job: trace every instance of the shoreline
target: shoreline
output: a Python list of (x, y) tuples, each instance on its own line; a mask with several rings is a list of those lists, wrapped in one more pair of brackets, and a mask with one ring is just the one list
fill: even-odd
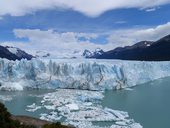
[(11, 119), (15, 121), (19, 121), (21, 124), (28, 125), (32, 125), (38, 128), (40, 128), (45, 125), (48, 124), (52, 124), (52, 122), (43, 120), (36, 118), (23, 115), (13, 115), (12, 114)]

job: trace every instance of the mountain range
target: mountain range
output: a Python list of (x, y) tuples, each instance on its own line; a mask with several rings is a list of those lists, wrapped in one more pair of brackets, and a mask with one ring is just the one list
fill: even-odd
[(98, 48), (96, 49), (94, 50), (96, 51), (90, 51), (86, 49), (84, 51), (82, 55), (83, 57), (87, 58), (91, 58), (95, 57), (95, 58), (100, 56), (100, 55), (104, 54), (104, 51), (102, 49)]
[(149, 61), (166, 61), (170, 60), (170, 35), (168, 35), (156, 41), (142, 41), (135, 44), (131, 46), (119, 47), (109, 51), (105, 52), (102, 54), (98, 56), (92, 56), (89, 58), (104, 59), (114, 59), (131, 60)]
[[(93, 51), (90, 51), (86, 49), (82, 52), (78, 51), (76, 51), (68, 57), (69, 58), (87, 58), (106, 59), (112, 59), (131, 60), (150, 61), (166, 61), (170, 60), (170, 35), (168, 35), (156, 41), (142, 41), (135, 44), (131, 46), (119, 47), (116, 48), (112, 50), (104, 52), (102, 49), (98, 48)], [(19, 60), (24, 59), (31, 60), (34, 56), (29, 54), (24, 51), (20, 49), (15, 47), (5, 46), (0, 46), (0, 58), (5, 58), (11, 60)], [(48, 53), (41, 51), (37, 51), (35, 57), (42, 58), (51, 56), (50, 53)]]

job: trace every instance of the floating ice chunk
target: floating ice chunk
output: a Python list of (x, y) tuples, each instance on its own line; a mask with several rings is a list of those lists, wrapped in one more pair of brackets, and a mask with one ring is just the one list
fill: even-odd
[(131, 88), (125, 88), (125, 90), (129, 91), (133, 91), (133, 89)]
[(45, 108), (49, 110), (55, 110), (56, 109), (55, 105), (44, 105)]
[(71, 110), (69, 111), (75, 111), (79, 110), (79, 108), (77, 104), (73, 103), (71, 104), (67, 104), (66, 107), (67, 107)]
[(127, 119), (124, 119), (129, 117), (128, 113), (123, 111), (115, 110), (108, 108), (103, 109), (105, 110), (112, 113), (113, 114), (117, 117), (117, 120), (125, 120)]
[(1, 85), (3, 86), (0, 86), (0, 90), (14, 91), (22, 91), (23, 89), (22, 83), (21, 85), (20, 82), (5, 82)]
[(84, 102), (83, 105), (88, 106), (92, 106), (94, 104), (91, 102)]
[(138, 123), (132, 123), (132, 124), (124, 126), (120, 125), (113, 125), (109, 128), (144, 128)]
[(44, 101), (43, 99), (41, 102), (42, 104), (46, 102)]
[(127, 125), (126, 122), (121, 121), (117, 121), (116, 123), (115, 121), (115, 124), (125, 126)]
[(130, 128), (144, 128), (138, 123), (134, 123), (130, 125)]
[(47, 120), (47, 121), (49, 120), (45, 117), (49, 115), (45, 113), (41, 113), (40, 115), (40, 119), (43, 120)]
[(42, 113), (40, 115), (40, 119), (50, 121), (56, 121), (61, 119), (62, 117), (57, 114), (59, 113), (52, 111), (54, 112), (50, 112), (50, 114)]
[(37, 106), (34, 102), (32, 105), (27, 105), (27, 107), (26, 111), (30, 112), (34, 112), (37, 111), (37, 110), (43, 108), (41, 106)]
[(36, 104), (34, 103), (31, 105), (27, 105), (28, 108), (35, 108), (36, 106)]

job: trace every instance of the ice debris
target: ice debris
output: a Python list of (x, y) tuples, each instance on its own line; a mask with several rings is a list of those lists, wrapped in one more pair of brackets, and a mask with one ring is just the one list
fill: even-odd
[(34, 102), (32, 105), (27, 105), (27, 107), (26, 111), (30, 112), (34, 112), (38, 110), (39, 109), (41, 109), (41, 106), (37, 106)]
[(134, 120), (129, 118), (129, 116), (127, 112), (125, 112), (104, 107), (100, 104), (104, 96), (102, 91), (89, 91), (85, 90), (65, 89), (58, 89), (54, 92), (45, 94), (42, 96), (42, 100), (40, 102), (41, 105), (37, 105), (34, 103), (26, 107), (29, 108), (36, 111), (36, 110), (41, 109), (45, 109), (48, 111), (40, 114), (40, 119), (51, 121), (61, 121), (66, 124), (70, 124), (73, 125), (78, 128), (101, 128), (101, 126), (99, 126), (93, 125), (93, 122), (110, 122), (113, 124), (110, 126), (105, 126), (105, 128), (143, 128), (139, 126), (141, 125), (137, 123), (136, 124)]

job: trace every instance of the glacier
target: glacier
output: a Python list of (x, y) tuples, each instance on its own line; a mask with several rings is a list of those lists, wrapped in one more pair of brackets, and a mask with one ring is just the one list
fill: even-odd
[(106, 60), (84, 59), (39, 59), (33, 58), (35, 59), (29, 60), (23, 59), (19, 61), (18, 60), (14, 61), (10, 61), (6, 59), (0, 59), (0, 90), (23, 90), (27, 88), (51, 88), (55, 89), (59, 88), (70, 89), (99, 90), (114, 89), (119, 89), (123, 88), (130, 87), (151, 81), (156, 79), (170, 76), (170, 61), (160, 62), (131, 61), (113, 60)]

